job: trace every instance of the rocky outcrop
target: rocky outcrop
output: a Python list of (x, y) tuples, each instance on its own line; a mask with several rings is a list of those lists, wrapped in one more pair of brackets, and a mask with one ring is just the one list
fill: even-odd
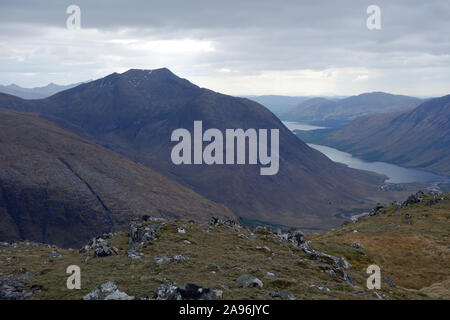
[(7, 275), (0, 278), (0, 300), (23, 300), (28, 298), (32, 296), (33, 292), (32, 290), (27, 290), (24, 284), (14, 279), (13, 275)]
[(263, 287), (263, 282), (259, 279), (252, 275), (248, 274), (243, 274), (245, 275), (241, 275), (236, 281), (242, 288), (257, 287)]
[(286, 293), (280, 290), (275, 290), (277, 291), (270, 292), (269, 295), (272, 298), (281, 298), (285, 300), (295, 300), (295, 296), (294, 295), (290, 293)]
[(405, 201), (401, 204), (401, 208), (404, 208), (410, 205), (421, 202), (423, 201), (424, 193), (421, 191), (419, 191), (415, 194), (413, 194), (408, 197), (406, 201)]
[(287, 233), (283, 233), (280, 231), (276, 231), (275, 235), (281, 243), (282, 242), (289, 242), (293, 244), (294, 246), (299, 247), (302, 242), (303, 244), (304, 238), (304, 234), (301, 230), (295, 229), (291, 229)]
[(231, 227), (240, 226), (235, 220), (229, 219), (223, 219), (215, 217), (211, 217), (209, 222), (209, 226), (216, 227), (220, 225), (223, 225)]
[[(144, 216), (143, 221), (131, 221), (129, 229), (129, 249), (127, 252), (127, 256), (133, 259), (139, 259), (142, 257), (142, 253), (137, 253), (137, 250), (141, 249), (146, 242), (156, 240), (157, 238), (156, 232), (165, 224), (165, 220), (160, 218), (155, 218), (147, 216)], [(158, 221), (161, 223), (149, 223), (148, 221), (156, 222)]]
[(110, 234), (105, 234), (101, 236), (103, 237), (96, 237), (90, 240), (89, 243), (80, 249), (80, 253), (89, 253), (89, 251), (94, 250), (93, 255), (94, 257), (99, 258), (100, 258), (113, 255), (117, 255), (119, 251), (118, 249), (109, 245), (108, 241), (103, 238), (110, 238), (114, 235)]
[(209, 288), (200, 286), (192, 283), (188, 283), (181, 285), (183, 286), (178, 287), (170, 283), (159, 286), (156, 291), (154, 298), (157, 300), (215, 300), (217, 297), (217, 293)]
[(124, 292), (119, 290), (119, 289), (115, 283), (111, 281), (109, 281), (95, 288), (89, 293), (82, 298), (85, 300), (134, 300), (134, 297), (128, 295)]

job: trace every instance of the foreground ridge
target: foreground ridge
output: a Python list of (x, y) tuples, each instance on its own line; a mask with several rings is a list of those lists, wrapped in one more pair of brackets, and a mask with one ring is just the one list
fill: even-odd
[[(417, 193), (402, 204), (380, 208), (355, 222), (348, 221), (342, 228), (323, 234), (304, 235), (300, 230), (272, 231), (259, 226), (252, 231), (231, 220), (212, 218), (210, 222), (201, 224), (146, 216), (131, 220), (129, 231), (106, 234), (95, 238), (80, 250), (66, 249), (32, 242), (0, 243), (0, 299), (102, 299), (337, 299), (422, 299), (447, 297), (445, 268), (448, 264), (448, 242), (448, 224), (450, 203), (449, 196)], [(380, 290), (370, 290), (366, 288), (367, 275), (365, 269), (371, 264), (378, 264), (382, 271), (382, 285)], [(78, 265), (81, 270), (81, 290), (65, 289), (66, 268), (70, 265)], [(441, 270), (429, 268), (428, 259), (435, 259), (435, 268), (442, 266)], [(424, 272), (420, 278), (412, 275)], [(407, 265), (399, 263), (407, 259)], [(411, 249), (416, 254), (411, 257)]]

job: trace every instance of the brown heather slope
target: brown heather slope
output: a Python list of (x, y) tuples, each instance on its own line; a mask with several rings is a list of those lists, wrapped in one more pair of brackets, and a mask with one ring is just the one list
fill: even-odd
[[(214, 227), (171, 220), (155, 232), (158, 239), (146, 242), (138, 252), (144, 255), (139, 259), (130, 259), (126, 254), (129, 247), (129, 237), (127, 232), (121, 232), (107, 240), (110, 245), (118, 249), (118, 254), (99, 258), (93, 258), (93, 249), (86, 253), (81, 253), (77, 250), (65, 250), (57, 249), (56, 258), (49, 257), (55, 249), (40, 244), (22, 243), (17, 245), (0, 245), (0, 279), (9, 276), (24, 284), (26, 292), (34, 291), (33, 295), (26, 299), (39, 300), (78, 300), (100, 285), (112, 280), (123, 291), (136, 298), (153, 298), (159, 286), (171, 282), (177, 286), (187, 283), (192, 283), (223, 292), (223, 300), (262, 300), (283, 299), (279, 296), (273, 298), (269, 295), (281, 291), (285, 294), (293, 294), (295, 299), (350, 299), (354, 300), (371, 299), (429, 299), (427, 295), (419, 291), (407, 289), (400, 286), (393, 288), (383, 283), (380, 290), (368, 290), (366, 286), (367, 274), (363, 271), (350, 268), (344, 270), (352, 280), (353, 285), (344, 279), (342, 271), (325, 259), (321, 260), (305, 253), (299, 248), (290, 243), (280, 241), (268, 230), (260, 229), (252, 233), (245, 229), (221, 225)], [(70, 265), (78, 265), (81, 269), (81, 290), (69, 290), (66, 286), (67, 276), (66, 269)], [(263, 287), (252, 287), (244, 288), (235, 281), (244, 274), (250, 274), (263, 281)], [(172, 260), (165, 263), (155, 263), (155, 258), (172, 258), (176, 255), (182, 255), (189, 260)], [(184, 228), (186, 233), (179, 233), (177, 228)]]
[[(383, 179), (380, 175), (352, 169), (333, 162), (319, 152), (307, 146), (289, 130), (269, 111), (259, 104), (250, 100), (220, 94), (197, 86), (176, 76), (167, 69), (147, 70), (132, 70), (120, 74), (115, 73), (103, 78), (59, 93), (46, 99), (13, 104), (0, 101), (0, 108), (10, 108), (38, 113), (43, 117), (145, 165), (192, 189), (210, 200), (224, 204), (239, 216), (248, 220), (261, 220), (271, 223), (311, 228), (327, 229), (341, 224), (343, 220), (334, 216), (344, 210), (364, 210), (373, 205), (373, 201), (367, 198), (372, 196)], [(186, 128), (192, 132), (194, 120), (203, 120), (203, 129), (218, 128), (223, 132), (228, 128), (280, 129), (280, 170), (276, 176), (260, 176), (260, 165), (173, 165), (170, 158), (171, 150), (175, 143), (170, 142), (171, 132), (178, 128)]]
[(225, 207), (207, 200), (194, 192), (172, 181), (144, 166), (104, 148), (94, 144), (49, 122), (38, 117), (0, 109), (0, 240), (12, 240), (25, 239), (67, 246), (82, 245), (88, 238), (106, 231), (121, 229), (131, 216), (148, 214), (156, 216), (205, 221), (211, 216), (235, 216)]
[[(357, 270), (364, 272), (371, 263), (379, 266), (381, 270), (381, 276), (394, 281), (398, 286), (421, 291), (432, 297), (450, 299), (450, 250), (450, 193), (437, 197), (439, 200), (442, 196), (445, 200), (435, 204), (429, 205), (427, 201), (433, 199), (433, 195), (426, 195), (423, 201), (403, 208), (392, 206), (382, 209), (383, 215), (367, 216), (354, 223), (352, 222), (341, 228), (324, 234), (311, 236), (310, 241), (311, 247), (332, 254), (346, 257)], [(350, 246), (356, 243), (361, 244), (364, 248), (357, 248)]]

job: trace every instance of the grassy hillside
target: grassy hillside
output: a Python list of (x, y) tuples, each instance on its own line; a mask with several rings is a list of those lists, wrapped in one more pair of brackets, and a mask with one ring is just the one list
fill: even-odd
[[(311, 236), (311, 246), (317, 249), (332, 254), (345, 256), (356, 269), (362, 271), (370, 264), (376, 264), (381, 267), (382, 276), (389, 278), (398, 285), (407, 288), (419, 290), (434, 297), (450, 298), (450, 288), (448, 284), (450, 280), (450, 206), (449, 195), (447, 194), (444, 201), (431, 205), (427, 204), (427, 201), (433, 199), (431, 195), (425, 196), (424, 201), (400, 209), (395, 205), (381, 209), (382, 215), (367, 216), (354, 223), (349, 223), (344, 227), (337, 230), (319, 235)], [(356, 243), (361, 244), (363, 249), (351, 247)]]
[[(394, 211), (394, 207), (383, 209), (384, 215), (367, 217), (331, 232), (311, 235), (308, 239), (311, 247), (326, 253), (347, 258), (353, 267), (346, 269), (335, 264), (331, 258), (309, 254), (288, 242), (280, 242), (273, 232), (260, 228), (253, 233), (240, 227), (223, 225), (213, 226), (167, 220), (157, 232), (157, 239), (146, 243), (140, 251), (144, 256), (136, 261), (125, 256), (129, 246), (128, 232), (119, 233), (107, 241), (118, 250), (118, 254), (101, 258), (88, 258), (93, 252), (81, 253), (76, 250), (57, 249), (61, 257), (44, 257), (55, 249), (41, 245), (22, 244), (15, 247), (0, 245), (0, 271), (2, 275), (12, 274), (23, 282), (29, 290), (36, 289), (31, 299), (80, 299), (95, 287), (107, 281), (114, 281), (120, 289), (137, 298), (153, 297), (158, 286), (170, 281), (176, 285), (191, 283), (223, 291), (223, 299), (272, 299), (269, 294), (280, 290), (286, 294), (292, 294), (298, 299), (415, 299), (448, 298), (449, 264), (449, 233), (450, 203), (448, 194), (445, 201), (429, 206), (424, 202)], [(393, 288), (383, 281), (381, 289), (375, 292), (367, 289), (365, 268), (374, 262), (381, 267), (383, 277), (396, 282)], [(66, 290), (66, 267), (72, 264), (80, 266), (82, 274), (82, 290)], [(243, 274), (250, 274), (263, 281), (263, 287), (242, 288), (236, 281)], [(187, 257), (187, 261), (173, 261), (157, 264), (153, 261), (157, 257), (172, 257), (176, 255)], [(360, 243), (364, 249), (352, 247), (351, 243)], [(344, 271), (350, 277), (353, 284), (343, 278)], [(404, 219), (407, 213), (411, 215), (412, 219)], [(179, 227), (186, 231), (180, 234)], [(160, 222), (146, 222), (150, 225)]]

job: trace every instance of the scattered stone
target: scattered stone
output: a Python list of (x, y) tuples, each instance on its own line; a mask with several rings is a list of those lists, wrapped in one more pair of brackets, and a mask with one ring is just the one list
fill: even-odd
[(356, 285), (355, 284), (351, 277), (344, 271), (343, 272), (344, 279), (348, 282), (346, 283), (350, 284), (352, 286)]
[(166, 263), (170, 263), (172, 260), (172, 259), (166, 256), (161, 256), (163, 257), (155, 257), (153, 261), (154, 264), (158, 265)]
[(324, 286), (313, 285), (309, 286), (317, 289), (321, 291), (325, 291), (329, 292), (332, 291), (328, 288)]
[(384, 209), (384, 206), (383, 206), (379, 204), (377, 204), (376, 207), (375, 207), (369, 212), (369, 216), (376, 216), (374, 215), (378, 216), (383, 215), (385, 213), (383, 209)]
[(127, 254), (126, 252), (127, 257), (128, 257), (133, 260), (137, 260), (141, 259), (144, 255), (143, 253), (134, 251), (135, 250), (127, 250)]
[(362, 244), (358, 243), (353, 243), (349, 246), (360, 249), (364, 249), (364, 246)]
[(245, 275), (241, 275), (236, 281), (238, 283), (244, 288), (253, 287), (263, 287), (263, 282), (259, 279), (252, 275), (248, 274), (243, 274)]
[(329, 264), (333, 265), (336, 269), (347, 269), (351, 268), (351, 265), (345, 258), (341, 257), (332, 256), (313, 249), (309, 247), (309, 243), (307, 242), (303, 242), (300, 246), (303, 252), (314, 257), (320, 261)]
[(51, 252), (43, 255), (43, 257), (48, 258), (60, 258), (63, 256), (57, 251), (59, 250), (52, 250)]
[(407, 220), (411, 219), (413, 217), (408, 213), (406, 214), (405, 214), (404, 218)]
[(231, 219), (222, 219), (215, 217), (211, 217), (209, 224), (210, 226), (215, 227), (222, 225), (232, 227), (241, 227), (237, 222)]
[[(220, 293), (224, 293), (220, 290), (212, 290), (208, 288), (196, 285), (197, 284), (187, 283), (179, 287), (175, 286), (170, 283), (160, 285), (157, 289), (154, 298), (157, 300), (214, 300)], [(222, 295), (219, 296), (222, 297)]]
[(101, 239), (97, 239), (97, 241), (95, 244), (94, 257), (95, 257), (99, 258), (113, 255), (117, 255), (119, 251), (117, 248), (113, 247), (110, 246), (106, 240), (99, 238)]
[(199, 286), (195, 284), (190, 283), (186, 283), (178, 288), (178, 291), (181, 296), (182, 301), (183, 300), (214, 300), (216, 299), (216, 295), (214, 291), (206, 287)]
[(295, 296), (292, 294), (288, 294), (280, 290), (276, 290), (276, 291), (271, 292), (270, 291), (269, 296), (273, 298), (277, 298), (279, 297), (285, 300), (295, 300)]
[(214, 294), (215, 294), (215, 298), (218, 299), (223, 299), (223, 290), (213, 290)]
[(0, 300), (22, 300), (30, 296), (30, 292), (26, 292), (24, 284), (15, 280), (12, 275), (8, 275), (0, 278)]
[(387, 278), (382, 278), (383, 281), (391, 287), (396, 287), (396, 284), (391, 280)]
[(184, 240), (182, 241), (186, 244), (190, 244), (188, 245), (192, 244), (189, 240)]
[(131, 221), (129, 229), (129, 244), (130, 250), (134, 250), (134, 251), (138, 250), (143, 247), (145, 242), (152, 241), (157, 239), (156, 232), (165, 224), (164, 222), (157, 224), (151, 224), (135, 221)]
[(189, 258), (182, 255), (175, 255), (173, 258), (173, 260), (178, 261), (188, 261), (189, 259)]
[(266, 246), (262, 247), (260, 246), (256, 246), (256, 249), (259, 250), (263, 250), (269, 253), (272, 253), (272, 250), (270, 248)]
[(25, 272), (25, 273), (17, 277), (17, 280), (21, 281), (23, 280), (27, 280), (31, 278), (30, 274), (27, 272)]
[(274, 278), (278, 277), (274, 274), (276, 273), (268, 272), (266, 273), (267, 277)]
[(186, 233), (186, 229), (182, 228), (177, 228), (178, 233), (185, 234)]
[(134, 297), (128, 295), (124, 292), (120, 291), (115, 283), (111, 281), (109, 281), (95, 288), (89, 293), (82, 298), (85, 300), (134, 300)]
[(418, 191), (416, 194), (410, 195), (407, 199), (407, 200), (402, 203), (401, 207), (404, 208), (410, 205), (417, 203), (424, 201), (423, 200), (424, 193), (422, 191)]
[(275, 235), (277, 237), (280, 242), (289, 242), (293, 244), (294, 246), (299, 247), (304, 241), (304, 233), (300, 230), (292, 229), (287, 232), (288, 233), (282, 233), (279, 229)]
[(170, 283), (166, 284), (163, 284), (159, 286), (156, 290), (154, 298), (157, 300), (181, 300), (181, 296), (179, 292), (178, 291), (178, 287), (175, 286)]
[(333, 277), (336, 276), (336, 272), (334, 270), (330, 269), (327, 269), (323, 271), (328, 274)]

